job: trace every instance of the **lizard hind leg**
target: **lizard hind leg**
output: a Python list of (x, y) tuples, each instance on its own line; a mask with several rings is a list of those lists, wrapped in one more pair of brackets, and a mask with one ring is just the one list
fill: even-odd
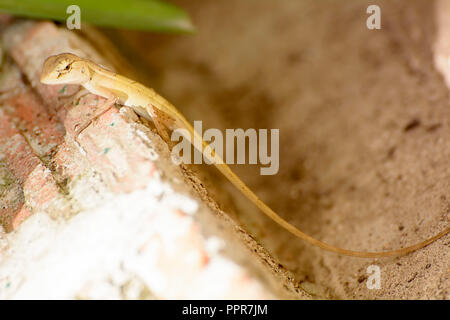
[(174, 141), (171, 140), (168, 129), (166, 127), (162, 121), (157, 117), (156, 116), (153, 120), (158, 133), (161, 137), (167, 144), (169, 148), (170, 151), (173, 151), (172, 150), (175, 145)]
[(152, 109), (151, 113), (153, 122), (158, 133), (161, 137), (168, 145), (170, 150), (172, 150), (174, 143), (171, 139), (169, 134), (169, 130), (167, 129), (173, 121), (162, 112), (155, 108), (152, 108)]

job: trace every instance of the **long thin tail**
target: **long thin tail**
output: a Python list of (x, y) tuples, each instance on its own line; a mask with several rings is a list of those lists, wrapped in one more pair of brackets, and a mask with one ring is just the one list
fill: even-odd
[[(356, 251), (339, 248), (321, 241), (310, 236), (292, 225), (281, 217), (261, 200), (254, 193), (231, 169), (212, 149), (194, 129), (186, 119), (180, 114), (173, 115), (182, 121), (184, 126), (188, 128), (188, 131), (193, 133), (195, 139), (202, 142), (203, 150), (198, 150), (213, 163), (220, 172), (238, 189), (265, 214), (274, 221), (289, 232), (313, 245), (317, 246), (325, 250), (339, 254), (348, 256), (366, 258), (375, 258), (397, 256), (404, 255), (422, 248), (430, 244), (450, 232), (450, 227), (449, 227), (432, 237), (417, 244), (400, 249), (390, 251), (378, 252), (372, 252)], [(189, 135), (189, 138), (192, 145), (197, 146)]]
[(430, 238), (414, 245), (404, 248), (396, 250), (381, 252), (369, 252), (355, 251), (339, 248), (316, 239), (308, 235), (292, 225), (282, 218), (268, 206), (257, 197), (234, 173), (226, 164), (217, 164), (216, 166), (220, 172), (264, 213), (274, 221), (287, 230), (298, 237), (308, 242), (325, 250), (348, 256), (366, 258), (373, 258), (395, 256), (404, 255), (424, 247), (450, 232), (450, 227)]

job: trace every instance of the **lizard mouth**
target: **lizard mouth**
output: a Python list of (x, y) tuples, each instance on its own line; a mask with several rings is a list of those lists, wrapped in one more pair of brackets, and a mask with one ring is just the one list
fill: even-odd
[(41, 83), (45, 84), (49, 84), (49, 82), (50, 82), (48, 78), (43, 75), (45, 74), (42, 74), (40, 80)]
[[(55, 79), (53, 79), (50, 77), (42, 75), (40, 79), (40, 82), (44, 84), (50, 84), (48, 85), (55, 84)], [(58, 79), (59, 77), (59, 73), (57, 77)]]

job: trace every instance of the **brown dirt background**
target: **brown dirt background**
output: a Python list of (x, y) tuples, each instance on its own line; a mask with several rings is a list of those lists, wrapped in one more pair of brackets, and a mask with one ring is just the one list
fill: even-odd
[[(199, 31), (194, 35), (151, 35), (135, 32), (122, 32), (114, 37), (125, 54), (148, 77), (147, 82), (175, 104), (191, 121), (202, 119), (204, 128), (280, 128), (280, 172), (274, 176), (260, 176), (258, 166), (232, 166), (235, 171), (262, 199), (291, 223), (315, 237), (344, 248), (367, 251), (395, 249), (418, 242), (446, 228), (450, 208), (450, 111), (448, 89), (433, 64), (433, 44), (435, 32), (434, 1), (420, 0), (412, 1), (314, 0), (290, 1), (220, 0), (175, 1), (190, 13)], [(325, 252), (302, 242), (267, 219), (213, 170), (200, 169), (222, 207), (232, 214), (295, 278), (294, 282), (319, 298), (352, 299), (448, 299), (450, 286), (449, 241), (448, 235), (426, 248), (404, 257), (381, 259), (362, 259), (345, 257)], [(382, 8), (382, 29), (374, 32), (366, 28), (366, 7), (376, 3)], [(366, 286), (366, 268), (373, 263), (381, 268), (381, 290), (369, 290)]]

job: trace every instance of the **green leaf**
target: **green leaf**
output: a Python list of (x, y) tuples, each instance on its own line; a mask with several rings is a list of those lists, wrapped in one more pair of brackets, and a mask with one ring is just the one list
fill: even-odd
[(47, 0), (0, 0), (0, 12), (4, 12), (16, 15), (34, 18), (51, 19), (61, 21), (65, 21), (73, 12), (67, 13), (66, 11), (69, 6), (75, 4), (80, 7), (81, 15), (81, 21), (100, 26), (150, 31), (171, 32), (192, 32), (195, 30), (186, 12), (174, 5), (158, 0)]

